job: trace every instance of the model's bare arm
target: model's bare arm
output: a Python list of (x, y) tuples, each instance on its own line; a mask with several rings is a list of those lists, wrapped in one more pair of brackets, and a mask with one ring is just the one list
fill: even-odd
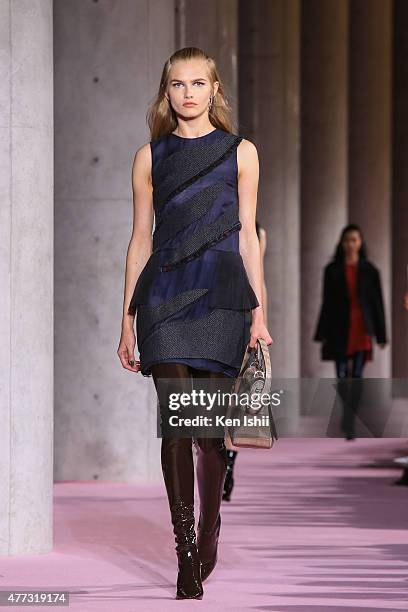
[(267, 243), (266, 233), (265, 229), (261, 227), (259, 231), (260, 236), (259, 237), (260, 246), (261, 266), (262, 290), (262, 301), (264, 320), (266, 326), (268, 326), (268, 298), (266, 284), (265, 280), (264, 267), (265, 256)]
[(133, 222), (132, 233), (126, 255), (124, 295), (122, 319), (122, 334), (118, 354), (124, 367), (133, 371), (138, 371), (138, 368), (129, 366), (128, 362), (134, 360), (135, 337), (134, 332), (134, 315), (128, 314), (128, 310), (135, 286), (140, 274), (152, 252), (152, 232), (154, 217), (152, 194), (151, 171), (151, 150), (149, 142), (138, 149), (135, 155), (132, 168), (133, 216)]
[(255, 346), (257, 337), (262, 337), (269, 345), (273, 341), (265, 325), (262, 300), (262, 290), (263, 286), (260, 247), (255, 224), (259, 175), (259, 164), (257, 151), (255, 145), (247, 140), (243, 140), (237, 150), (238, 177), (239, 215), (242, 227), (240, 233), (240, 251), (248, 277), (260, 305), (252, 310), (252, 320), (250, 346)]

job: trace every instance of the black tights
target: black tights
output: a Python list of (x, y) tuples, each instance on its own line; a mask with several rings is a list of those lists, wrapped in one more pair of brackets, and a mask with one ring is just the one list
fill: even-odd
[[(336, 359), (335, 366), (336, 364), (336, 374), (337, 378), (346, 378), (350, 376), (353, 378), (362, 378), (365, 361), (365, 351), (356, 351), (350, 356), (345, 356), (345, 357)], [(351, 372), (349, 366), (349, 360), (351, 360)]]
[[(221, 502), (227, 464), (227, 454), (223, 438), (197, 437), (194, 441), (197, 453), (197, 477), (200, 500), (200, 522), (206, 530), (214, 529), (217, 521)], [(188, 504), (194, 504), (194, 465), (192, 451), (192, 437), (167, 437), (163, 435), (161, 447), (161, 462), (170, 508), (180, 500)], [(185, 392), (191, 392), (191, 381), (195, 389), (199, 382), (194, 379), (205, 378), (215, 379), (229, 377), (226, 374), (197, 369), (183, 363), (158, 363), (151, 366), (152, 376), (157, 391), (159, 378), (171, 379), (170, 385), (164, 389), (160, 388), (158, 399), (160, 408), (166, 410), (169, 391)]]
[[(366, 360), (366, 356), (364, 351), (355, 351), (352, 355), (337, 359), (335, 363), (337, 380), (337, 389), (343, 405), (342, 429), (346, 434), (347, 439), (351, 439), (355, 437), (355, 418), (358, 411), (361, 398), (362, 390), (361, 380), (353, 380), (363, 378), (363, 372)], [(349, 367), (351, 360), (351, 368)]]

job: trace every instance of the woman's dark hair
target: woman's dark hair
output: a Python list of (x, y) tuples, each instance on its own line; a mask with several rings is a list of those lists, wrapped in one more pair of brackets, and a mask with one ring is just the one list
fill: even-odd
[(367, 259), (367, 250), (362, 231), (360, 227), (356, 224), (351, 223), (343, 228), (333, 256), (332, 260), (338, 263), (344, 262), (344, 249), (342, 243), (344, 238), (347, 233), (353, 231), (357, 231), (360, 235), (362, 243), (359, 252), (359, 257), (362, 259)]

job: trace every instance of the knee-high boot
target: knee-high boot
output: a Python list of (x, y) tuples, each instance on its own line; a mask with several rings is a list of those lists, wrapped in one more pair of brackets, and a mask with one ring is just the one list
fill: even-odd
[(162, 438), (161, 449), (161, 463), (169, 504), (176, 544), (176, 549), (178, 560), (178, 570), (176, 599), (182, 599), (189, 598), (202, 599), (203, 591), (201, 577), (201, 565), (196, 542), (194, 511), (194, 466), (192, 452), (192, 438)]
[(216, 565), (217, 559), (218, 542), (221, 523), (220, 509), (227, 465), (226, 450), (223, 438), (197, 438), (194, 442), (197, 453), (197, 480), (200, 499), (200, 513), (197, 531), (197, 543), (201, 564), (201, 576), (202, 582), (208, 577)]
[[(162, 438), (161, 451), (161, 463), (169, 504), (176, 544), (176, 549), (178, 560), (177, 599), (187, 598), (202, 599), (203, 591), (201, 580), (201, 565), (198, 553), (195, 530), (194, 509), (194, 465), (192, 451), (192, 437), (181, 438), (169, 436), (164, 433)], [(157, 392), (161, 421), (164, 430), (168, 430), (169, 406), (170, 393), (188, 391), (190, 387), (189, 378), (190, 374), (186, 365), (177, 363), (164, 363), (153, 364), (152, 373), (154, 382)]]

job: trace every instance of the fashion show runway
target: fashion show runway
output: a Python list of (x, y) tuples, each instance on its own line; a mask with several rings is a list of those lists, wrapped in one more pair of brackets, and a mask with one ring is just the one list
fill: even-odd
[[(408, 488), (393, 486), (401, 471), (393, 467), (392, 459), (406, 451), (403, 439), (359, 439), (348, 442), (338, 439), (280, 439), (272, 450), (243, 449), (238, 454), (235, 465), (236, 484), (230, 502), (222, 502), (222, 519), (218, 566), (205, 583), (202, 601), (175, 601), (176, 554), (164, 485), (144, 486), (98, 482), (63, 482), (55, 484), (55, 550), (49, 554), (1, 559), (1, 588), (64, 590), (71, 592), (70, 609), (86, 611), (185, 610), (249, 610), (283, 612), (332, 612), (408, 610)], [(198, 498), (196, 490), (196, 521), (198, 516)]]

